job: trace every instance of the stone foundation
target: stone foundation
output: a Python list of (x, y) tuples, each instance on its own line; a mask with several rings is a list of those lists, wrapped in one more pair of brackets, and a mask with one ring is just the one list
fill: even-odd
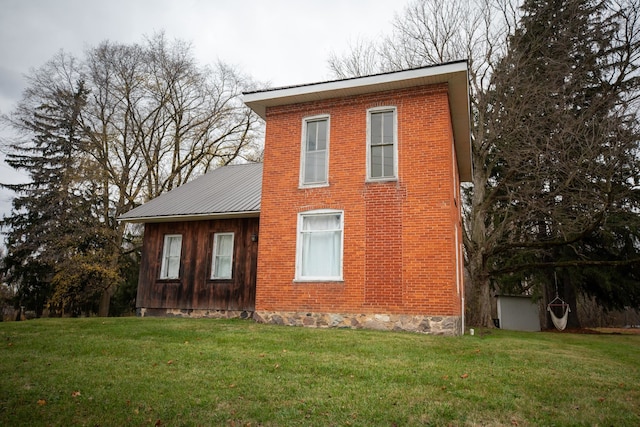
[(322, 328), (334, 327), (338, 328), (369, 329), (389, 331), (406, 331), (448, 336), (459, 335), (461, 330), (461, 318), (457, 316), (402, 315), (388, 314), (347, 314), (325, 313), (283, 312), (272, 312), (261, 311), (253, 313), (253, 318), (256, 322), (292, 326), (300, 326)]
[(387, 331), (403, 331), (452, 336), (460, 334), (461, 320), (459, 316), (400, 315), (394, 314), (350, 314), (295, 312), (273, 312), (261, 311), (257, 312), (245, 311), (191, 309), (148, 308), (137, 308), (138, 317), (178, 317), (224, 319), (238, 318), (243, 319), (252, 319), (259, 323), (264, 323), (291, 326), (299, 326), (319, 328), (335, 328), (368, 329)]
[(251, 319), (254, 313), (250, 311), (216, 310), (198, 309), (182, 309), (160, 308), (137, 308), (137, 316), (142, 317), (178, 317), (201, 318), (226, 319), (234, 318)]

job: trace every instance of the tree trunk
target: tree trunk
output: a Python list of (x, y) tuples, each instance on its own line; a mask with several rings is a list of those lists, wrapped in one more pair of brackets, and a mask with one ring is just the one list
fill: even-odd
[(98, 314), (99, 317), (108, 317), (109, 315), (110, 303), (111, 295), (110, 288), (107, 288), (103, 290), (103, 291), (100, 298)]
[(470, 254), (469, 271), (471, 282), (467, 288), (466, 323), (473, 326), (487, 327), (491, 328), (494, 327), (491, 312), (491, 281), (485, 270), (483, 263), (483, 254), (479, 251), (475, 251)]
[[(118, 224), (113, 231), (114, 233), (114, 240), (111, 247), (112, 252), (109, 256), (108, 266), (111, 271), (118, 271), (120, 256), (120, 250), (121, 252), (124, 237), (125, 229), (123, 224)], [(102, 292), (99, 303), (98, 314), (101, 317), (109, 317), (110, 303), (111, 298), (117, 290), (121, 283), (121, 279), (117, 281), (107, 283)]]
[[(488, 234), (485, 222), (487, 213), (485, 204), (486, 188), (488, 177), (486, 169), (483, 167), (485, 152), (481, 150), (483, 154), (478, 154), (474, 150), (474, 161), (473, 191), (471, 199), (471, 213), (465, 217), (466, 228), (465, 239), (465, 245), (467, 252), (467, 259), (470, 278), (470, 282), (467, 287), (466, 300), (466, 316), (468, 325), (493, 328), (494, 326), (491, 313), (491, 282), (486, 263), (486, 258), (488, 243)], [(475, 140), (478, 145), (480, 140)]]
[(570, 310), (568, 317), (567, 329), (577, 329), (581, 328), (581, 324), (578, 316), (577, 303), (577, 299), (576, 290), (568, 271), (562, 274), (563, 279), (562, 281), (562, 285), (565, 302), (570, 306)]

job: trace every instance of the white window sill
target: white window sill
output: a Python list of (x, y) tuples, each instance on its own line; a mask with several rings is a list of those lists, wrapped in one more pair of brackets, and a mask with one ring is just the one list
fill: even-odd
[(307, 189), (318, 188), (329, 187), (329, 183), (322, 183), (318, 184), (300, 184), (298, 188), (299, 189)]
[(303, 279), (294, 279), (293, 282), (294, 283), (344, 283), (344, 282), (343, 278), (313, 278), (305, 279), (307, 278)]
[(367, 178), (365, 182), (368, 183), (388, 182), (394, 182), (398, 181), (398, 178), (396, 177), (389, 177), (387, 178)]

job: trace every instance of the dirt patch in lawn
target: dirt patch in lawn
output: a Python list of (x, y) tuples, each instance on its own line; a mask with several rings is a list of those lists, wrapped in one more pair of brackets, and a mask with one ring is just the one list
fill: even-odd
[(610, 334), (625, 334), (640, 335), (640, 328), (593, 328), (593, 330), (594, 330), (601, 333)]
[(545, 332), (563, 333), (584, 334), (619, 334), (640, 335), (640, 328), (582, 328), (566, 329), (563, 331), (559, 331), (554, 328), (545, 330)]

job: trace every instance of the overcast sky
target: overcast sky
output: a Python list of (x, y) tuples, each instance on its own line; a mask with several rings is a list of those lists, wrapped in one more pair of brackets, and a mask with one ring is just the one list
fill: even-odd
[[(396, 13), (400, 14), (410, 0), (84, 0), (0, 0), (0, 113), (10, 113), (25, 87), (23, 77), (31, 69), (40, 67), (61, 49), (80, 57), (85, 49), (106, 40), (125, 43), (139, 42), (159, 31), (164, 31), (169, 40), (180, 39), (191, 43), (196, 57), (202, 66), (219, 60), (236, 67), (257, 81), (270, 82), (274, 87), (321, 81), (330, 78), (326, 60), (332, 51), (340, 53), (359, 38), (370, 38), (391, 32), (391, 21)], [(0, 164), (0, 182), (14, 182), (19, 179), (3, 160)], [(1, 191), (0, 196), (0, 215), (9, 213), (11, 192)]]

